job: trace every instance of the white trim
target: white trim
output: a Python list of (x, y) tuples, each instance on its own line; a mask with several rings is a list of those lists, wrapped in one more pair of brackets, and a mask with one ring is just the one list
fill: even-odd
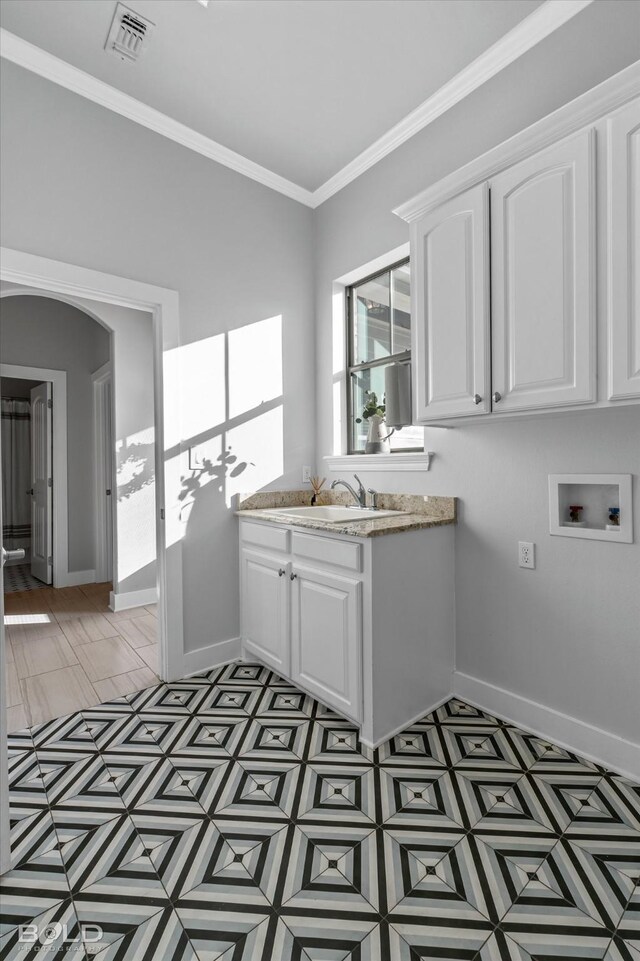
[(57, 585), (59, 587), (69, 587), (94, 583), (96, 582), (96, 574), (95, 570), (87, 570), (83, 571), (76, 571), (68, 572), (64, 580), (64, 582)]
[(400, 724), (397, 727), (374, 742), (369, 741), (360, 735), (360, 741), (366, 746), (372, 749), (376, 749), (388, 740), (400, 733), (406, 730), (416, 723), (420, 722), (425, 716), (432, 713), (453, 697), (453, 693), (449, 692), (443, 697), (431, 705), (427, 706), (411, 719)]
[(313, 206), (311, 192), (136, 99), (4, 29), (0, 29), (0, 56), (34, 73), (157, 133), (236, 172), (279, 192), (307, 206)]
[(227, 663), (242, 661), (241, 644), (241, 638), (237, 637), (217, 642), (192, 651), (185, 652), (184, 661), (183, 676), (188, 677), (209, 670)]
[(110, 592), (109, 599), (109, 607), (112, 611), (117, 612), (143, 606), (154, 604), (158, 602), (158, 593), (157, 588), (149, 588), (141, 590), (119, 593)]
[[(88, 314), (85, 300), (95, 301), (97, 311), (100, 303), (110, 303), (150, 312), (153, 319), (154, 347), (154, 404), (156, 439), (156, 525), (159, 596), (158, 607), (160, 674), (163, 679), (172, 680), (182, 676), (183, 661), (182, 552), (183, 523), (180, 518), (180, 467), (178, 454), (180, 447), (180, 397), (179, 384), (175, 377), (164, 381), (164, 354), (179, 346), (179, 299), (176, 291), (3, 247), (0, 251), (0, 279), (34, 288), (45, 296), (52, 295), (75, 305)], [(95, 314), (94, 318), (108, 328), (109, 324)], [(164, 522), (159, 514), (165, 509)]]
[(313, 193), (313, 206), (317, 207), (339, 191), (423, 129), (564, 24), (590, 4), (593, 0), (548, 0), (539, 7), (441, 87), (432, 95), (327, 181)]
[[(114, 478), (109, 476), (109, 466), (113, 467), (113, 455), (110, 466), (107, 457), (106, 419), (107, 398), (112, 398), (112, 365), (110, 360), (92, 374), (93, 392), (94, 455), (94, 529), (95, 533), (94, 556), (97, 582), (113, 581), (113, 546), (115, 539), (111, 530), (111, 564), (109, 564), (109, 537), (107, 504), (104, 491), (111, 488), (112, 494), (116, 487)], [(111, 402), (111, 422), (113, 413), (113, 406)], [(114, 518), (112, 510), (112, 522)]]
[(554, 743), (617, 772), (636, 780), (640, 779), (640, 745), (522, 696), (503, 689), (480, 679), (455, 671), (454, 676), (454, 692), (456, 696), (469, 703)]
[(631, 100), (640, 94), (640, 62), (639, 60), (580, 96), (427, 188), (392, 211), (395, 215), (410, 223), (419, 219), (433, 208), (496, 174), (505, 168), (527, 158), (555, 142), (580, 130)]
[(369, 169), (587, 7), (594, 0), (547, 0), (350, 162), (314, 191), (310, 191), (277, 174), (53, 55), (4, 29), (0, 30), (0, 56), (233, 170), (312, 208), (319, 206)]
[(385, 471), (428, 471), (430, 466), (430, 459), (435, 456), (433, 451), (421, 451), (419, 452), (403, 452), (368, 455), (364, 454), (334, 455), (323, 456), (324, 461), (328, 469), (334, 470)]
[[(68, 503), (67, 452), (67, 372), (63, 371), (22, 365), (0, 364), (0, 376), (31, 380), (38, 380), (52, 383), (53, 401), (52, 421), (53, 447), (52, 455), (53, 503), (52, 521), (53, 539), (53, 587), (57, 588), (71, 586), (69, 582), (70, 574), (68, 567)], [(11, 290), (0, 291), (0, 298), (11, 296)]]

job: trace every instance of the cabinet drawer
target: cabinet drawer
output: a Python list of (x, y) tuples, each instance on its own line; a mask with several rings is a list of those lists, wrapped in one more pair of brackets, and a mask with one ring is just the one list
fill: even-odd
[(358, 572), (362, 571), (362, 545), (349, 542), (294, 532), (292, 539), (292, 550), (294, 555), (306, 558), (329, 565), (339, 567)]
[(289, 531), (275, 525), (261, 524), (245, 521), (241, 523), (241, 537), (243, 543), (249, 543), (256, 546), (286, 553), (289, 551)]

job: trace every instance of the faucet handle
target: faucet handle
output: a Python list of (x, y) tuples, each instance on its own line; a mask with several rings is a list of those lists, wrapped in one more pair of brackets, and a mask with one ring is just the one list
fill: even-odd
[(358, 484), (358, 499), (361, 507), (366, 509), (366, 489), (358, 475), (354, 473), (354, 477)]

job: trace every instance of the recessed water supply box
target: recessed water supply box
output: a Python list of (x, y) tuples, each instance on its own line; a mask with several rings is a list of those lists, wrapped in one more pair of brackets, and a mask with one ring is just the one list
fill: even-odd
[(554, 535), (611, 541), (621, 543), (631, 543), (633, 538), (632, 493), (632, 474), (551, 474), (549, 478), (549, 503), (550, 533)]

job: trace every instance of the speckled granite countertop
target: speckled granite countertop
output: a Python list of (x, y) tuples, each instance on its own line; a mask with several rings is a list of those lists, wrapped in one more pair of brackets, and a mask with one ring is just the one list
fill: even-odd
[[(405, 512), (396, 516), (386, 516), (369, 520), (337, 523), (302, 517), (288, 517), (268, 512), (274, 508), (310, 506), (311, 490), (297, 491), (276, 491), (237, 495), (236, 516), (291, 527), (297, 527), (353, 537), (370, 537), (454, 524), (456, 523), (456, 498), (420, 495), (379, 493), (377, 506), (382, 510), (395, 510)], [(317, 497), (317, 506), (338, 505), (345, 506), (354, 503), (348, 492), (322, 491)]]

